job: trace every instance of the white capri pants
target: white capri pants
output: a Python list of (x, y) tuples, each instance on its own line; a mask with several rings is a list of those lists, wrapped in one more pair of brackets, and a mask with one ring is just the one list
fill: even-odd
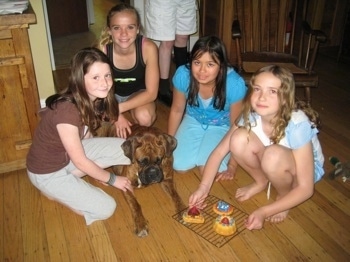
[[(109, 218), (114, 212), (116, 208), (116, 201), (101, 189), (90, 184), (79, 177), (72, 174), (71, 172), (77, 169), (71, 161), (67, 166), (62, 169), (52, 173), (46, 174), (35, 174), (27, 170), (29, 178), (32, 183), (36, 187), (46, 195), (67, 206), (82, 213), (85, 219), (87, 226), (95, 221)], [(102, 168), (106, 168), (115, 165), (126, 165), (130, 164), (130, 160), (124, 155), (121, 145), (125, 140), (120, 138), (95, 138), (83, 139), (82, 142), (86, 156)]]

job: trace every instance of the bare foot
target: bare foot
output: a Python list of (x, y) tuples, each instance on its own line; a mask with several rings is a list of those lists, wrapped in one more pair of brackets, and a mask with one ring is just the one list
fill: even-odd
[(237, 200), (242, 202), (243, 201), (247, 200), (256, 194), (260, 192), (265, 189), (266, 185), (265, 183), (263, 184), (258, 184), (254, 182), (255, 183), (250, 184), (247, 186), (240, 188), (237, 189), (236, 194), (235, 196)]
[[(284, 221), (287, 216), (289, 212), (289, 210), (286, 210), (281, 212), (266, 218), (265, 220), (270, 222), (273, 223), (280, 223)], [(276, 197), (276, 201), (281, 198), (278, 194)]]
[(288, 210), (281, 212), (272, 216), (267, 218), (266, 220), (271, 222), (272, 223), (279, 223), (284, 221), (287, 216), (289, 212), (289, 210)]

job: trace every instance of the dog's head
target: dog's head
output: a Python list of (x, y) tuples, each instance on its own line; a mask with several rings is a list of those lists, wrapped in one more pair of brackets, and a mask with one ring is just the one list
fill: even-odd
[(173, 157), (172, 153), (176, 147), (177, 143), (176, 139), (154, 127), (138, 127), (126, 141), (122, 145), (123, 152), (131, 161), (130, 171), (135, 173), (131, 175), (134, 175), (138, 176), (138, 186), (146, 186), (153, 183), (159, 183), (167, 176), (173, 174), (167, 174), (172, 171)]

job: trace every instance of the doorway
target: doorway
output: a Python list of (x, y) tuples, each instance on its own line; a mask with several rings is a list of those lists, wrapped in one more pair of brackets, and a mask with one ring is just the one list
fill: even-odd
[[(53, 70), (69, 67), (71, 58), (76, 52), (82, 48), (94, 45), (96, 43), (105, 24), (106, 16), (110, 8), (119, 2), (119, 0), (82, 0), (87, 3), (80, 2), (80, 5), (83, 6), (84, 12), (75, 10), (75, 12), (82, 12), (87, 19), (84, 18), (86, 24), (83, 32), (79, 32), (79, 31), (60, 34), (56, 32), (51, 32), (50, 27), (50, 17), (53, 12), (48, 12), (49, 8), (50, 2), (55, 0), (45, 0), (43, 3), (47, 33), (51, 59), (51, 65)], [(68, 7), (63, 5), (62, 6), (64, 11), (66, 11)], [(77, 1), (64, 0), (68, 2), (75, 2)], [(70, 24), (66, 23), (65, 27), (69, 27)], [(68, 32), (70, 30), (64, 29)], [(61, 2), (60, 0), (55, 2)], [(64, 15), (65, 18), (68, 15)], [(67, 10), (66, 14), (68, 14)]]

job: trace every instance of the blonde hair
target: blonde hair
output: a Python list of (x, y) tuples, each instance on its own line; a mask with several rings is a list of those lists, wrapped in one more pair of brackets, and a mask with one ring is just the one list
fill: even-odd
[(137, 26), (141, 32), (142, 25), (141, 27), (141, 22), (140, 16), (136, 8), (126, 3), (121, 3), (116, 5), (110, 9), (107, 15), (105, 28), (101, 31), (101, 34), (98, 42), (96, 47), (103, 51), (106, 45), (112, 42), (112, 38), (110, 34), (109, 35), (110, 23), (111, 19), (116, 13), (125, 12), (129, 12), (135, 14)]
[(312, 128), (319, 126), (320, 122), (318, 113), (314, 110), (308, 104), (303, 101), (295, 101), (295, 83), (293, 75), (288, 69), (275, 65), (269, 65), (258, 70), (254, 73), (250, 81), (247, 94), (243, 101), (243, 107), (241, 115), (236, 121), (237, 126), (240, 118), (243, 118), (243, 126), (250, 131), (252, 126), (249, 120), (250, 113), (253, 112), (250, 100), (253, 93), (253, 88), (254, 82), (257, 76), (262, 73), (267, 72), (271, 73), (281, 81), (281, 85), (278, 91), (278, 98), (280, 103), (280, 107), (276, 115), (272, 121), (273, 128), (273, 132), (270, 138), (272, 143), (277, 144), (285, 135), (285, 130), (291, 118), (292, 112), (299, 109), (303, 111), (307, 115), (309, 119), (313, 124)]

